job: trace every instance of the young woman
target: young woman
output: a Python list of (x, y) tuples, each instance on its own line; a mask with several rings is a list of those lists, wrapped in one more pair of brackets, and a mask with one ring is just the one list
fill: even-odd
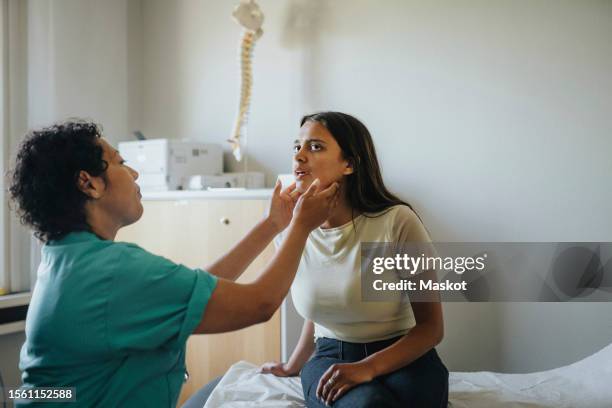
[(446, 407), (448, 398), (448, 371), (433, 348), (443, 339), (443, 318), (440, 302), (364, 302), (361, 297), (360, 246), (361, 242), (431, 242), (426, 229), (410, 206), (389, 192), (383, 182), (371, 135), (363, 123), (349, 115), (337, 112), (322, 112), (302, 118), (299, 138), (295, 141), (293, 163), (298, 191), (306, 191), (317, 178), (323, 186), (338, 182), (340, 186), (338, 203), (328, 219), (310, 234), (291, 291), (296, 309), (305, 319), (300, 341), (287, 363), (266, 363), (261, 371), (281, 376), (300, 375), (308, 408), (332, 404), (339, 407)]
[[(118, 229), (137, 221), (143, 213), (140, 190), (136, 182), (138, 175), (106, 141), (95, 124), (86, 122), (69, 122), (29, 133), (20, 147), (11, 181), (10, 192), (19, 209), (22, 222), (32, 227), (36, 235), (45, 242), (37, 280), (26, 319), (26, 340), (21, 351), (20, 365), (24, 387), (74, 387), (79, 406), (96, 407), (122, 406), (131, 407), (175, 407), (185, 374), (184, 355), (187, 338), (190, 334), (227, 332), (268, 320), (281, 303), (294, 277), (308, 234), (328, 217), (335, 202), (337, 184), (319, 192), (318, 181), (295, 201), (290, 196), (293, 186), (281, 193), (278, 184), (275, 189), (268, 216), (260, 222), (229, 252), (204, 270), (191, 269), (150, 253), (133, 244), (114, 241)], [(256, 281), (250, 284), (233, 283), (279, 231), (286, 229), (286, 235), (280, 249)], [(34, 401), (25, 400), (17, 406), (35, 405)]]

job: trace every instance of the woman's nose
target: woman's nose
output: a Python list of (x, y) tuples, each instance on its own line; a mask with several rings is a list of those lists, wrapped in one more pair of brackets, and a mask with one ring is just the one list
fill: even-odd
[(139, 176), (139, 173), (137, 171), (130, 167), (130, 171), (132, 172), (132, 177), (133, 175), (134, 180), (137, 180)]
[(303, 149), (299, 149), (294, 155), (294, 160), (297, 162), (302, 163), (306, 161), (305, 156), (302, 152)]

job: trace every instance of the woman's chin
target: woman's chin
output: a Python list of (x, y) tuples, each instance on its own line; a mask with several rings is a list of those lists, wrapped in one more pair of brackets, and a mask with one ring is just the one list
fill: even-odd
[[(308, 177), (306, 179), (302, 180), (296, 180), (296, 190), (300, 193), (304, 193), (310, 186), (314, 181), (315, 179), (316, 178)], [(332, 182), (327, 181), (319, 183), (318, 191), (328, 188), (332, 183)]]

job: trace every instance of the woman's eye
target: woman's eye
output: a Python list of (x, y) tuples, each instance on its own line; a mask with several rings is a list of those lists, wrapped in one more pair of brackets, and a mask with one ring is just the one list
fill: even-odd
[(121, 160), (120, 163), (121, 165), (125, 165), (127, 162), (125, 160)]
[(317, 151), (321, 150), (322, 146), (318, 144), (314, 143), (310, 145), (310, 149), (313, 151)]
[(296, 153), (299, 151), (300, 147), (299, 145), (295, 145), (293, 148), (293, 152)]

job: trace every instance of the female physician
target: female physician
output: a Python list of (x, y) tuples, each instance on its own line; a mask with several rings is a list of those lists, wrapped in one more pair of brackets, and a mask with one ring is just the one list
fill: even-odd
[[(184, 357), (186, 340), (191, 334), (227, 332), (268, 320), (284, 298), (296, 273), (300, 257), (309, 233), (326, 219), (335, 204), (337, 184), (319, 192), (317, 182), (296, 200), (289, 195), (292, 188), (281, 192), (277, 183), (268, 215), (225, 255), (204, 270), (191, 269), (150, 253), (133, 244), (114, 241), (118, 229), (137, 221), (143, 213), (139, 188), (136, 182), (138, 175), (103, 138), (96, 124), (79, 121), (72, 121), (30, 132), (19, 148), (10, 184), (11, 197), (17, 205), (22, 222), (30, 226), (43, 242), (42, 259), (26, 320), (26, 338), (20, 357), (23, 387), (74, 387), (78, 406), (97, 407), (175, 407), (185, 374)], [(255, 282), (243, 285), (233, 282), (280, 231), (287, 228), (280, 249)], [(34, 405), (34, 401), (22, 401), (19, 406)]]

